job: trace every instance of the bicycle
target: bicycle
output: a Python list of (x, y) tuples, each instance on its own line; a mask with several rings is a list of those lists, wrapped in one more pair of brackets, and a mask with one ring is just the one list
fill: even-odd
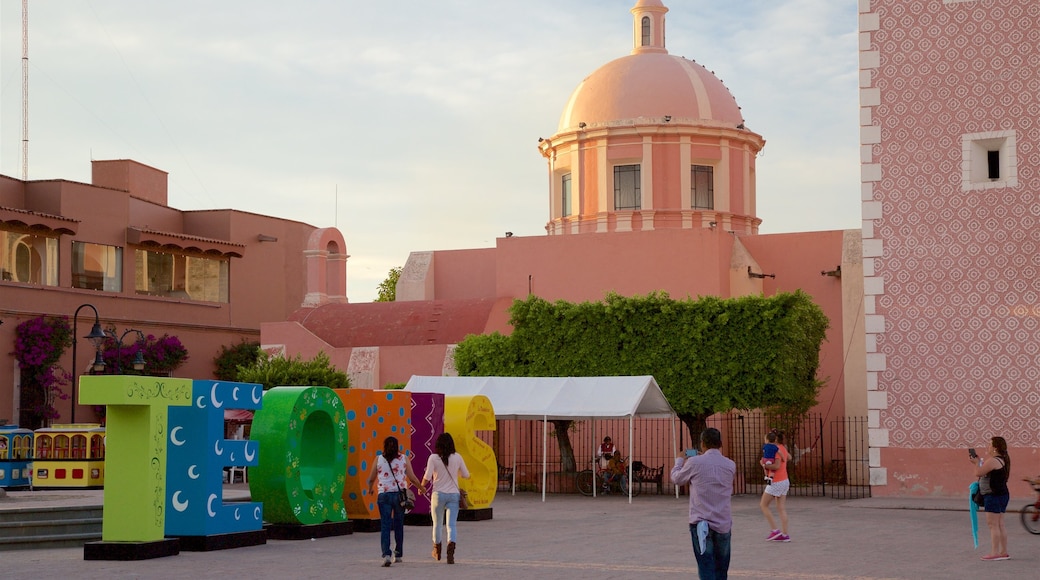
[(622, 459), (623, 472), (619, 474), (612, 472), (608, 469), (601, 468), (595, 460), (591, 461), (595, 469), (586, 469), (575, 473), (575, 484), (578, 491), (585, 496), (592, 496), (595, 489), (600, 491), (600, 495), (616, 491), (623, 495), (628, 496), (631, 489), (632, 498), (640, 494), (639, 487), (631, 488), (629, 480), (628, 476), (627, 457)]
[(1040, 477), (1034, 478), (1023, 478), (1023, 480), (1028, 482), (1037, 494), (1037, 498), (1035, 502), (1027, 505), (1021, 509), (1021, 522), (1028, 532), (1035, 535), (1040, 535)]

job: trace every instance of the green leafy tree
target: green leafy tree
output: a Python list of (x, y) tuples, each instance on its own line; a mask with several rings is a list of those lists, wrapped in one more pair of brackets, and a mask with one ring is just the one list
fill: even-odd
[(291, 358), (270, 355), (261, 352), (256, 362), (248, 366), (240, 366), (237, 371), (238, 381), (261, 384), (265, 390), (278, 386), (324, 386), (336, 389), (350, 388), (350, 379), (346, 374), (333, 367), (327, 354), (320, 352), (311, 360), (303, 361), (301, 355)]
[(261, 353), (259, 342), (242, 340), (241, 342), (230, 347), (222, 345), (220, 354), (214, 358), (215, 370), (214, 375), (218, 380), (233, 381), (238, 381), (238, 367), (248, 367), (256, 363), (260, 357)]
[[(642, 297), (624, 297), (610, 293), (603, 302), (575, 304), (563, 301), (552, 303), (536, 297), (515, 301), (510, 309), (513, 332), (508, 338), (497, 333), (466, 337), (455, 350), (455, 366), (461, 376), (653, 376), (695, 441), (710, 415), (735, 409), (765, 409), (770, 411), (805, 412), (814, 404), (822, 383), (816, 379), (820, 347), (828, 325), (827, 318), (806, 294), (799, 291), (770, 297), (752, 296), (724, 299), (713, 297), (675, 301), (662, 292)], [(561, 453), (561, 467), (566, 471), (575, 468), (568, 430), (570, 421), (553, 421)]]
[(378, 285), (378, 295), (375, 302), (392, 302), (396, 300), (396, 287), (403, 269), (402, 267), (395, 267), (390, 270), (386, 279)]

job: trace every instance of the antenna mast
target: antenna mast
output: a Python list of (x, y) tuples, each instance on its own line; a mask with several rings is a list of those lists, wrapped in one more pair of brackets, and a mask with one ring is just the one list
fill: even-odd
[(23, 181), (28, 181), (28, 0), (22, 0), (22, 172), (21, 176)]

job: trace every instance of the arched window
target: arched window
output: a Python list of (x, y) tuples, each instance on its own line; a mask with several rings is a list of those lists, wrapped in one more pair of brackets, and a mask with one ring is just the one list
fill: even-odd
[(51, 458), (52, 447), (53, 443), (51, 435), (38, 435), (36, 442), (36, 450), (35, 457), (39, 459), (47, 459)]
[(105, 453), (104, 435), (96, 434), (91, 436), (90, 459), (104, 459)]
[(9, 447), (8, 440), (7, 436), (0, 435), (0, 460), (8, 460)]
[(67, 459), (71, 456), (69, 454), (70, 446), (70, 441), (68, 435), (58, 435), (54, 440), (54, 458), (59, 459)]
[(651, 22), (650, 17), (644, 16), (641, 21), (641, 46), (650, 46), (651, 26)]
[(72, 437), (71, 446), (71, 458), (76, 459), (86, 459), (86, 453), (87, 441), (85, 436), (77, 434)]

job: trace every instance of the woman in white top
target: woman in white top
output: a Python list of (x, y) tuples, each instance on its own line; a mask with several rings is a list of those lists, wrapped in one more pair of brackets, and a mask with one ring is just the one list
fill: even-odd
[[(371, 496), (374, 485), (378, 480), (377, 506), (380, 514), (382, 559), (384, 567), (389, 567), (393, 561), (403, 562), (404, 509), (400, 506), (400, 492), (404, 491), (409, 483), (415, 484), (421, 494), (426, 494), (425, 488), (414, 474), (408, 457), (400, 453), (398, 440), (391, 436), (384, 440), (382, 456), (377, 454), (368, 479), (368, 491)], [(394, 532), (396, 548), (393, 554), (390, 549), (390, 530)]]
[(445, 432), (440, 435), (435, 444), (435, 454), (429, 457), (422, 483), (424, 486), (432, 482), (431, 512), (433, 523), (433, 559), (441, 560), (442, 547), (445, 525), (447, 529), (447, 564), (454, 564), (460, 496), (459, 477), (469, 479), (470, 474), (461, 455), (456, 452), (454, 441), (451, 435)]

